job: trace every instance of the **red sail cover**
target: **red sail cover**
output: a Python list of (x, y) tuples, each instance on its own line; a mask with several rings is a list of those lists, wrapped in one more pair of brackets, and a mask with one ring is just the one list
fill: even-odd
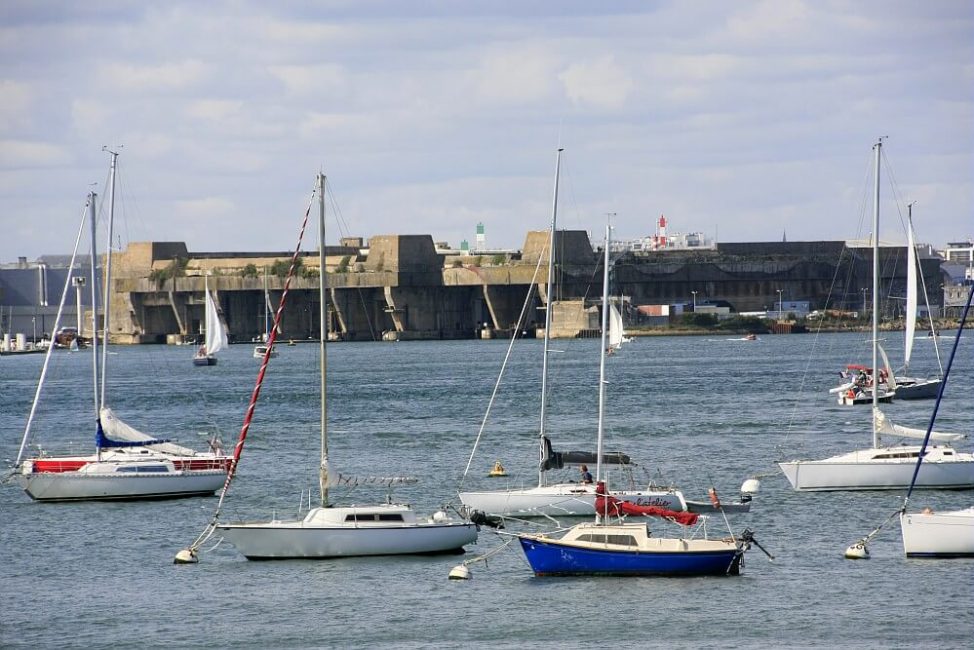
[(596, 490), (596, 497), (595, 504), (596, 512), (603, 517), (610, 516), (635, 515), (640, 516), (653, 516), (670, 519), (684, 526), (694, 525), (698, 520), (699, 515), (695, 513), (682, 511), (675, 511), (656, 506), (644, 506), (623, 501), (606, 494), (604, 482), (598, 482)]

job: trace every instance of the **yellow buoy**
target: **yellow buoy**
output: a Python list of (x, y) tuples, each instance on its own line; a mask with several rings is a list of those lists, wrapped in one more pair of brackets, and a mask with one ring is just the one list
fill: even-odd
[(489, 477), (503, 477), (507, 476), (507, 472), (499, 460), (498, 459), (488, 474)]

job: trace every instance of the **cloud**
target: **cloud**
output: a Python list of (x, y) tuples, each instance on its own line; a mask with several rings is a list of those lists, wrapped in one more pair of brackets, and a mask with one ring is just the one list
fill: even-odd
[(613, 56), (607, 55), (593, 61), (573, 64), (558, 76), (564, 85), (565, 92), (572, 101), (578, 104), (587, 104), (599, 108), (611, 109), (622, 107), (634, 85), (633, 81), (627, 73), (616, 64)]

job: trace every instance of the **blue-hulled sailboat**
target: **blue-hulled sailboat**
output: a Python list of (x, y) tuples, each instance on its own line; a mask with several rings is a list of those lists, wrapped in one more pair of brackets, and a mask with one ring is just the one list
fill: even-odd
[[(601, 474), (605, 389), (605, 353), (607, 345), (609, 250), (610, 227), (606, 225), (602, 318), (602, 335), (600, 368), (599, 416), (596, 460), (596, 521), (574, 525), (561, 538), (545, 534), (520, 533), (516, 535), (529, 564), (536, 576), (597, 575), (622, 576), (677, 576), (738, 575), (744, 554), (754, 539), (748, 530), (738, 537), (721, 540), (690, 537), (671, 538), (653, 537), (648, 523), (626, 523), (625, 516), (662, 516), (688, 527), (697, 524), (699, 515), (634, 504), (609, 496)], [(720, 506), (714, 492), (714, 506)], [(706, 530), (701, 525), (693, 531)]]

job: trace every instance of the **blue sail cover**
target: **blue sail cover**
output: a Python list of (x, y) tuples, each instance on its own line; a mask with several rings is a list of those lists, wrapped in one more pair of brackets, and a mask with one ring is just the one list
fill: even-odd
[(101, 422), (100, 417), (97, 421), (96, 444), (97, 448), (117, 448), (138, 447), (169, 442), (169, 439), (150, 439), (142, 441), (119, 441), (108, 438), (105, 434)]

